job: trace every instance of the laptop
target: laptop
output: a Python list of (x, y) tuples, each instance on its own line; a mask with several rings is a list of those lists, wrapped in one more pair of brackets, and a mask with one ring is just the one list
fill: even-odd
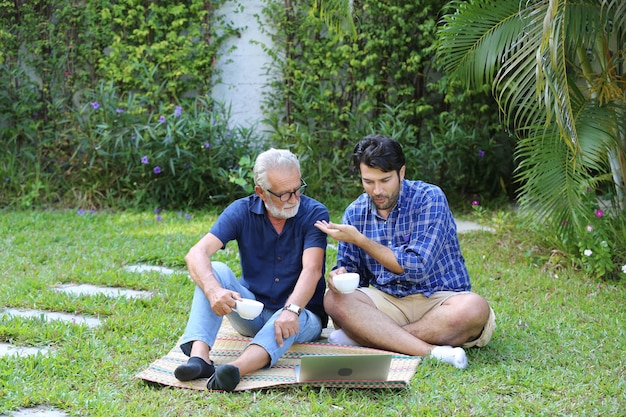
[(301, 357), (301, 364), (296, 366), (296, 382), (302, 382), (346, 381), (385, 381), (387, 380), (392, 358), (391, 354), (343, 354), (339, 355), (305, 355)]

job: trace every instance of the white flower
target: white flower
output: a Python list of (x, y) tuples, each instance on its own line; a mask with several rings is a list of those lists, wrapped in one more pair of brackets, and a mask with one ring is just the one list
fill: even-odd
[(606, 248), (607, 246), (608, 248), (608, 243), (606, 241), (602, 241), (601, 244), (602, 246)]
[(621, 269), (623, 273), (625, 273), (626, 275), (626, 265), (623, 265)]
[(584, 255), (589, 257), (590, 256), (593, 254), (593, 251), (589, 249), (585, 249), (583, 253)]

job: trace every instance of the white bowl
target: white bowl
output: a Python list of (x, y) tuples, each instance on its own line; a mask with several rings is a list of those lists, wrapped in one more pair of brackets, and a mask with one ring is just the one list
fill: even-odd
[(359, 284), (360, 278), (358, 273), (343, 273), (345, 274), (340, 274), (333, 277), (333, 283), (335, 287), (342, 293), (347, 294), (351, 293), (357, 288)]
[(251, 320), (255, 318), (260, 315), (263, 309), (264, 304), (258, 301), (251, 299), (236, 300), (236, 306), (233, 310), (239, 314), (243, 319)]

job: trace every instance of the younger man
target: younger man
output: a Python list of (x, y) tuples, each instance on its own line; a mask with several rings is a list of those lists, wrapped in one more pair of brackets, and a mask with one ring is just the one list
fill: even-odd
[[(405, 156), (398, 142), (381, 135), (373, 135), (365, 138), (355, 146), (351, 167), (360, 174), (365, 193), (346, 208), (341, 225), (319, 220), (315, 226), (339, 242), (336, 268), (330, 272), (328, 282), (330, 289), (325, 295), (324, 306), (336, 326), (341, 329), (330, 334), (329, 342), (340, 344), (356, 344), (418, 356), (429, 355), (462, 369), (468, 365), (464, 347), (487, 345), (495, 328), (495, 316), (486, 299), (471, 291), (470, 280), (459, 245), (455, 223), (444, 193), (436, 186), (419, 181), (405, 180)], [(350, 294), (342, 294), (335, 289), (332, 280), (335, 275), (347, 272), (358, 272), (361, 277), (361, 288)]]

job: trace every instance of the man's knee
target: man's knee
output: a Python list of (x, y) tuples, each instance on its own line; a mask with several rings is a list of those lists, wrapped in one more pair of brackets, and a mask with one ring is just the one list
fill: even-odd
[(327, 290), (324, 296), (323, 302), (324, 308), (327, 314), (332, 315), (336, 311), (339, 301), (338, 301), (336, 296), (333, 291), (329, 290)]

